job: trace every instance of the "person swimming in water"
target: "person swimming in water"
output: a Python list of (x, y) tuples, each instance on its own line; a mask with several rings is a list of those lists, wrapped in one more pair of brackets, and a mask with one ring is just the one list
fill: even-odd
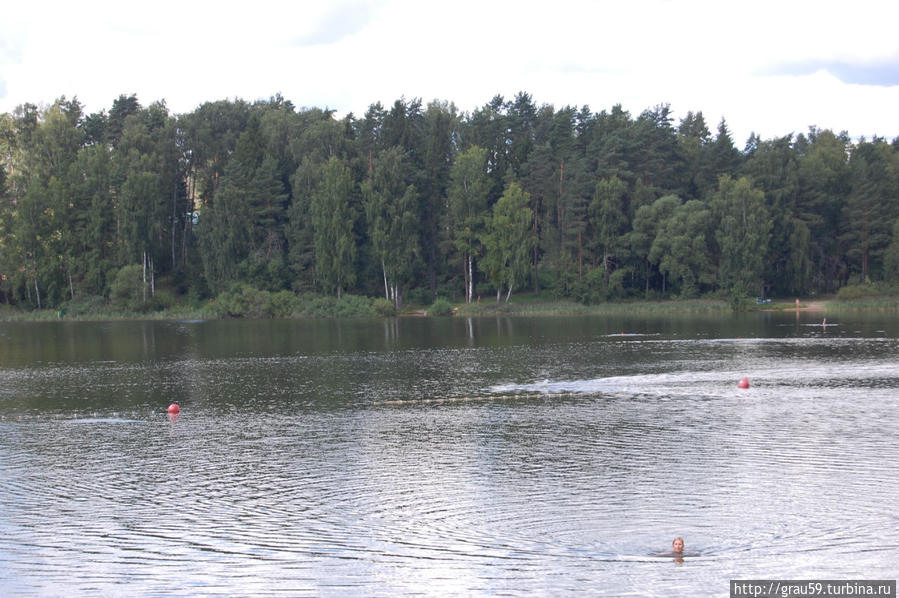
[(675, 562), (682, 562), (684, 556), (697, 556), (700, 554), (695, 551), (685, 551), (685, 543), (683, 537), (677, 536), (672, 542), (672, 548), (670, 551), (666, 551), (653, 555), (660, 557), (675, 557)]

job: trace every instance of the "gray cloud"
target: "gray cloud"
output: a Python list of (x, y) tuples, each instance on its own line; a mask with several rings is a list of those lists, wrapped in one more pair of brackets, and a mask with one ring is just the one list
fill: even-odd
[(782, 64), (769, 70), (764, 74), (781, 75), (808, 75), (818, 71), (824, 70), (845, 83), (886, 87), (899, 86), (899, 55), (886, 59), (854, 62), (843, 61), (812, 60)]
[(336, 3), (309, 32), (292, 40), (292, 45), (301, 46), (326, 45), (335, 43), (364, 29), (373, 19), (376, 12), (369, 3), (354, 2)]

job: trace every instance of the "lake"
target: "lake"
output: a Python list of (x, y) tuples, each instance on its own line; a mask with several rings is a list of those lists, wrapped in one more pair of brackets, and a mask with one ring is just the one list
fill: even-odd
[[(250, 596), (541, 595), (728, 596), (730, 579), (896, 579), (899, 558), (899, 315), (830, 313), (825, 327), (818, 313), (758, 313), (709, 316), (462, 318), (366, 320), (0, 323), (0, 596)], [(698, 554), (681, 560), (652, 556), (669, 548), (676, 535)], [(164, 412), (173, 401), (182, 407), (177, 417)]]

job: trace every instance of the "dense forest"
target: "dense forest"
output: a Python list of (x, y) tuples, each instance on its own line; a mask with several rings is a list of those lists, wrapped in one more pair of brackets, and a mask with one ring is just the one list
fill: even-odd
[(629, 297), (788, 296), (832, 292), (844, 285), (899, 280), (899, 140), (861, 139), (812, 127), (807, 132), (764, 140), (753, 134), (739, 150), (722, 118), (713, 134), (701, 112), (689, 112), (676, 124), (667, 104), (633, 115), (618, 106), (596, 113), (585, 107), (537, 105), (528, 93), (519, 93), (511, 101), (498, 96), (470, 113), (460, 113), (451, 102), (398, 99), (389, 109), (376, 102), (360, 117), (297, 107), (280, 96), (251, 103), (239, 100), (205, 103), (189, 114), (172, 115), (162, 101), (143, 107), (136, 96), (119, 96), (108, 111), (86, 114), (77, 99), (60, 98), (47, 108), (26, 104), (0, 118), (0, 303), (52, 309), (80, 297), (108, 297), (119, 287), (138, 281), (144, 301), (158, 293), (199, 304), (242, 283), (263, 291), (380, 297), (400, 305), (404, 302), (507, 300), (512, 292), (543, 291), (589, 303)]

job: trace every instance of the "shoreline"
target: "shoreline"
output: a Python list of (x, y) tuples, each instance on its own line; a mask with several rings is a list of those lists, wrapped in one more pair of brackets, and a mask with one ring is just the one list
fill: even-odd
[(774, 312), (772, 311), (797, 312), (805, 311), (814, 312), (826, 312), (829, 305), (835, 301), (831, 299), (824, 300), (800, 301), (797, 306), (762, 308), (758, 311), (763, 311)]
[[(768, 304), (747, 304), (744, 310), (734, 310), (729, 302), (719, 299), (692, 299), (684, 300), (607, 302), (589, 305), (563, 300), (541, 301), (525, 297), (511, 303), (495, 303), (491, 301), (469, 304), (453, 304), (452, 315), (442, 316), (429, 316), (427, 307), (415, 304), (391, 317), (410, 318), (449, 317), (542, 316), (575, 316), (670, 315), (722, 315), (736, 313), (767, 312), (822, 313), (842, 311), (899, 311), (899, 298), (885, 297), (872, 301), (845, 302), (831, 298), (800, 301), (798, 305), (786, 301)], [(66, 321), (79, 322), (215, 320), (226, 319), (338, 319), (351, 317), (381, 319), (386, 316), (370, 315), (351, 316), (303, 314), (281, 317), (247, 316), (219, 317), (200, 310), (177, 310), (149, 313), (62, 313), (57, 309), (26, 312), (0, 308), (0, 323)]]

